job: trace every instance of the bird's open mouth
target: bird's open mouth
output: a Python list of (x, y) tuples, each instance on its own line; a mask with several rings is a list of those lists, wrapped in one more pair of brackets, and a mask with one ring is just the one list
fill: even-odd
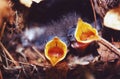
[(91, 28), (93, 27), (89, 24), (84, 22), (80, 19), (78, 19), (78, 21), (75, 33), (75, 37), (77, 41), (78, 42), (85, 43), (89, 43), (93, 41), (98, 39), (99, 38), (97, 30), (95, 28)]
[(45, 49), (45, 55), (47, 59), (51, 62), (52, 66), (54, 66), (60, 61), (64, 59), (67, 53), (67, 48), (66, 44), (57, 37), (54, 37), (53, 39), (46, 44)]

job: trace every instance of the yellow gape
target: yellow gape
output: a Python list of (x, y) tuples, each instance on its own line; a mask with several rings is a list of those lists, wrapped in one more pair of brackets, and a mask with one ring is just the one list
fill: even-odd
[(89, 43), (95, 40), (98, 40), (99, 38), (97, 30), (91, 26), (91, 25), (87, 23), (82, 21), (83, 20), (79, 18), (78, 21), (77, 26), (75, 32), (75, 37), (77, 41), (77, 42), (82, 43)]
[(45, 55), (47, 59), (51, 62), (52, 66), (54, 66), (59, 62), (64, 59), (67, 53), (67, 45), (57, 37), (54, 37), (53, 39), (46, 44), (45, 49)]

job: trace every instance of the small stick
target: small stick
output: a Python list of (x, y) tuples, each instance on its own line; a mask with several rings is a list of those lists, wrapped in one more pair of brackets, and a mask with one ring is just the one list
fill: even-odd
[(99, 38), (101, 39), (97, 41), (99, 42), (108, 48), (112, 51), (119, 57), (120, 57), (120, 50), (113, 45), (109, 42), (103, 38)]
[(9, 66), (8, 59), (4, 51), (3, 52), (6, 63), (6, 67), (8, 67)]
[(15, 11), (15, 16), (16, 16), (15, 20), (15, 24), (18, 29), (18, 13), (19, 12)]
[(90, 1), (92, 8), (94, 17), (95, 23), (94, 22), (94, 27), (97, 28), (97, 24), (96, 15), (95, 9), (93, 3), (93, 1), (91, 0)]
[(1, 69), (0, 71), (0, 79), (3, 79)]
[(6, 25), (6, 22), (4, 22), (3, 25), (0, 35), (0, 40), (1, 42), (2, 36), (3, 36)]
[(45, 60), (46, 60), (44, 56), (33, 46), (32, 47), (32, 48), (39, 56)]
[(0, 44), (1, 47), (5, 52), (11, 60), (15, 65), (15, 66), (19, 66), (19, 65), (15, 60), (10, 54), (3, 44), (2, 43), (1, 41)]

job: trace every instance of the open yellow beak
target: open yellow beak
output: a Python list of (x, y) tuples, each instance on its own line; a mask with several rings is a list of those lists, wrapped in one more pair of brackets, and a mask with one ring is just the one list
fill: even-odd
[(91, 25), (87, 23), (82, 21), (83, 20), (79, 18), (78, 21), (77, 26), (75, 32), (75, 37), (77, 41), (77, 42), (82, 43), (89, 43), (95, 40), (98, 40), (99, 38), (97, 30), (91, 26)]
[(46, 44), (45, 49), (45, 55), (47, 59), (51, 62), (52, 66), (54, 66), (59, 62), (64, 59), (67, 53), (67, 45), (57, 37), (54, 37), (53, 39)]

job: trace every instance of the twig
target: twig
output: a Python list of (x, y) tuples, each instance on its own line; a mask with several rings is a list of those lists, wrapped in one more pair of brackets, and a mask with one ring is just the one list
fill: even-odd
[(45, 60), (47, 59), (36, 49), (33, 45), (32, 48), (39, 56)]
[(92, 61), (92, 63), (94, 63), (98, 61), (99, 61), (101, 56), (99, 55), (95, 57)]
[(1, 41), (0, 44), (1, 47), (5, 52), (15, 65), (15, 66), (19, 66), (19, 65), (15, 60), (10, 54), (3, 44), (2, 43)]
[[(25, 65), (30, 65), (30, 63), (20, 62), (17, 63)], [(14, 62), (10, 59), (6, 57), (6, 55), (2, 57), (5, 57), (6, 61), (8, 60), (9, 61), (13, 63)], [(9, 65), (5, 66), (8, 67), (8, 66)]]
[(93, 3), (93, 1), (91, 0), (90, 1), (92, 8), (94, 17), (95, 23), (94, 22), (94, 27), (97, 28), (97, 24), (96, 15), (95, 9)]
[(6, 63), (7, 68), (9, 66), (7, 57), (4, 51), (3, 52)]
[(0, 71), (0, 79), (3, 79), (1, 69)]
[(29, 78), (29, 77), (26, 71), (24, 66), (22, 65), (21, 64), (22, 70), (23, 72), (26, 77)]
[(23, 68), (21, 66), (11, 67), (7, 67), (3, 65), (3, 68), (6, 70), (19, 70)]
[(99, 38), (101, 39), (97, 41), (102, 44), (108, 48), (112, 51), (119, 57), (120, 57), (120, 50), (113, 45), (109, 42), (103, 38)]
[(2, 36), (3, 36), (6, 25), (6, 22), (4, 22), (3, 25), (0, 35), (0, 40), (1, 42)]
[(18, 29), (18, 13), (19, 12), (15, 11), (15, 18), (16, 16), (15, 21), (15, 25)]
[(18, 74), (16, 79), (20, 79), (20, 78), (22, 71), (23, 70), (19, 70)]

